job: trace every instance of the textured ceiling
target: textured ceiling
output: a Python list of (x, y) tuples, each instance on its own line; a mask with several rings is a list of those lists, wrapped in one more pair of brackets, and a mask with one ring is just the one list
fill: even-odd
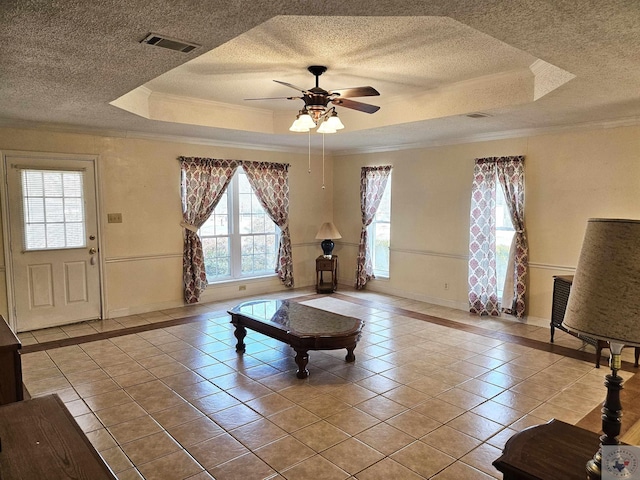
[[(306, 65), (329, 65), (329, 71), (320, 77), (320, 84), (325, 90), (372, 84), (386, 97), (418, 93), (454, 83), (500, 72), (526, 68), (535, 61), (534, 57), (446, 17), (354, 17), (278, 16), (146, 84), (152, 90), (225, 102), (237, 103), (248, 97), (296, 95), (294, 91), (273, 82), (272, 77), (306, 88), (314, 86), (314, 78), (306, 69)], [(283, 102), (265, 102), (257, 105), (296, 111), (296, 106)]]
[[(348, 128), (327, 140), (327, 148), (337, 151), (449, 142), (467, 138), (488, 138), (506, 131), (554, 128), (594, 122), (636, 122), (640, 117), (640, 65), (637, 48), (640, 43), (640, 2), (629, 0), (485, 0), (412, 0), (376, 2), (354, 1), (215, 1), (161, 0), (151, 4), (137, 0), (18, 1), (4, 0), (0, 5), (0, 123), (8, 125), (185, 136), (209, 141), (279, 148), (306, 147), (307, 136), (290, 133), (278, 125), (278, 116), (292, 120), (299, 102), (242, 102), (247, 97), (296, 95), (294, 91), (271, 81), (277, 79), (305, 87), (313, 86), (313, 77), (304, 70), (311, 64), (326, 64), (330, 70), (319, 79), (325, 89), (372, 85), (383, 95), (360, 100), (383, 106), (375, 115), (339, 111)], [(200, 122), (155, 120), (119, 109), (109, 103), (142, 86), (153, 94), (195, 98), (231, 105), (239, 109), (222, 120)], [(138, 43), (151, 31), (203, 45), (189, 55)], [(274, 112), (274, 129), (253, 132), (231, 117), (245, 115), (240, 109)], [(544, 82), (546, 69), (534, 80), (529, 67), (535, 62), (575, 76)], [(478, 78), (493, 79), (503, 98), (474, 83)], [(450, 93), (457, 87), (455, 101), (435, 99), (434, 92)], [(492, 117), (473, 120), (463, 114), (481, 109)], [(514, 76), (513, 92), (499, 85), (509, 74)], [(543, 89), (542, 95), (533, 94), (531, 88)]]

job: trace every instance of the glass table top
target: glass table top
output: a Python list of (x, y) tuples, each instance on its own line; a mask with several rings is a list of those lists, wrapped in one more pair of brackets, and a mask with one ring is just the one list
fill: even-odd
[(353, 317), (349, 317), (315, 308), (295, 302), (291, 302), (287, 300), (259, 300), (241, 303), (228, 312), (238, 314), (257, 321), (274, 326), (280, 329), (299, 336), (335, 335), (358, 331), (362, 326), (362, 321)]

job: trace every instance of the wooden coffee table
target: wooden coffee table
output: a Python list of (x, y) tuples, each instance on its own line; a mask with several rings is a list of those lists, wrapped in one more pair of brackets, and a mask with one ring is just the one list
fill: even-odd
[(298, 367), (297, 377), (302, 379), (308, 377), (309, 373), (306, 368), (309, 357), (308, 350), (320, 350), (347, 349), (346, 362), (355, 362), (354, 350), (359, 339), (364, 324), (362, 320), (333, 313), (286, 300), (259, 300), (241, 303), (228, 312), (232, 317), (231, 322), (235, 327), (234, 335), (237, 339), (236, 351), (245, 352), (244, 340), (247, 328), (288, 344), (296, 351), (295, 361)]

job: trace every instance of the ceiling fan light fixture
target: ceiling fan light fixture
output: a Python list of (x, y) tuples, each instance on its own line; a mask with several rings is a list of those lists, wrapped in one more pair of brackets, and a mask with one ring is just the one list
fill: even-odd
[(296, 119), (291, 126), (289, 130), (295, 132), (308, 132), (311, 128), (315, 128), (316, 125), (306, 109), (302, 109), (296, 117)]
[(308, 129), (315, 128), (316, 124), (309, 113), (305, 110), (300, 111), (300, 113), (297, 118), (297, 121), (299, 121), (301, 126), (305, 127)]
[(345, 128), (344, 125), (339, 118), (336, 111), (335, 112), (335, 108), (329, 118), (323, 122), (329, 125), (327, 126), (337, 131)]
[(301, 124), (301, 123), (298, 117), (293, 123), (289, 129), (290, 131), (295, 132), (308, 132), (310, 129)]
[(365, 86), (327, 91), (319, 86), (319, 77), (327, 70), (327, 66), (313, 65), (306, 68), (315, 78), (315, 87), (308, 89), (302, 88), (287, 82), (277, 80), (273, 81), (302, 93), (302, 96), (297, 96), (261, 98), (252, 98), (244, 100), (262, 100), (285, 99), (289, 100), (300, 99), (304, 101), (305, 106), (299, 113), (289, 130), (295, 132), (309, 132), (318, 126), (318, 133), (335, 133), (345, 127), (339, 118), (335, 109), (335, 105), (370, 114), (377, 112), (381, 107), (350, 99), (352, 97), (375, 96), (381, 95), (374, 87)]
[(338, 132), (335, 128), (330, 125), (328, 121), (323, 121), (325, 122), (322, 122), (317, 130), (318, 133), (326, 134), (330, 134)]

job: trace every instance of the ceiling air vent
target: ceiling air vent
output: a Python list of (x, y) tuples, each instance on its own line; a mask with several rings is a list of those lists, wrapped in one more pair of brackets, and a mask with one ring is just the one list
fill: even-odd
[(145, 43), (151, 45), (170, 49), (176, 51), (187, 53), (192, 51), (200, 45), (179, 40), (154, 33), (150, 33), (139, 43)]
[(491, 117), (491, 115), (484, 113), (480, 112), (476, 112), (476, 113), (467, 114), (466, 116), (470, 118), (474, 118), (474, 119)]

